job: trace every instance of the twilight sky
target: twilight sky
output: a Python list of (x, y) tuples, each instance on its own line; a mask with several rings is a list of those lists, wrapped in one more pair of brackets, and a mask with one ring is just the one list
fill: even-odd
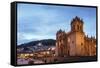
[(96, 37), (96, 8), (84, 7), (77, 7), (73, 6), (75, 7), (69, 6), (61, 6), (45, 5), (30, 4), (26, 4), (20, 3), (17, 5), (17, 43), (18, 45), (24, 43), (25, 43), (36, 40), (47, 39), (55, 39), (56, 37), (56, 32), (60, 29), (65, 30), (66, 32), (70, 31), (70, 23), (72, 19), (76, 16), (77, 16), (83, 19), (84, 23), (84, 30), (85, 34), (89, 36), (89, 37), (94, 36)]

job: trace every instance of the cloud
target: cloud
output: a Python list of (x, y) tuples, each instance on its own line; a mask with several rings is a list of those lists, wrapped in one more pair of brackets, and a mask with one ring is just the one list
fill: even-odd
[[(17, 13), (18, 14), (17, 17), (17, 22), (18, 20), (17, 24), (18, 28), (17, 27), (18, 31), (17, 31), (18, 44), (19, 44), (27, 42), (34, 40), (43, 39), (51, 39), (49, 38), (55, 39), (56, 32), (60, 29), (65, 30), (66, 32), (70, 31), (70, 23), (72, 18), (76, 16), (78, 16), (82, 18), (83, 18), (84, 22), (85, 22), (84, 27), (85, 25), (84, 32), (85, 30), (86, 34), (91, 35), (96, 35), (96, 26), (95, 27), (93, 26), (96, 25), (96, 14), (96, 9), (94, 8), (90, 8), (78, 7), (62, 6), (55, 6), (55, 7), (51, 5), (44, 5), (28, 4), (20, 4), (22, 3), (18, 4)], [(91, 28), (93, 29), (93, 30), (92, 32)], [(93, 27), (95, 28), (93, 28), (91, 27)]]

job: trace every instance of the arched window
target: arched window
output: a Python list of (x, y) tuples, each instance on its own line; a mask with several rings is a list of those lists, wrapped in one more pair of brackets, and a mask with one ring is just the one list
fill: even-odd
[(75, 25), (74, 26), (73, 24), (72, 29), (75, 29)]
[(80, 30), (80, 26), (78, 24), (77, 26), (77, 30)]

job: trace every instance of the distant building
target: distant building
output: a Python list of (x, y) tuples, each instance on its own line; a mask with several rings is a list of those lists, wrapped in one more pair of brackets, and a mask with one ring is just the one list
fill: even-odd
[(83, 20), (76, 16), (77, 17), (73, 18), (73, 21), (72, 19), (70, 26), (71, 24), (71, 31), (66, 33), (66, 32), (61, 30), (61, 28), (56, 34), (56, 56), (63, 56), (61, 57), (68, 56), (95, 56), (96, 54), (96, 41), (95, 37), (90, 37), (86, 36), (84, 30), (83, 32), (83, 27), (84, 23)]

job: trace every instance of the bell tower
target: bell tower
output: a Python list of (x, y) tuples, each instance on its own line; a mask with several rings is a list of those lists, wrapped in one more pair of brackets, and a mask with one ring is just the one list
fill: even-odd
[[(83, 24), (84, 24), (83, 20), (76, 16), (75, 18), (72, 19), (72, 21), (71, 21), (71, 32), (72, 34), (70, 35), (71, 42), (70, 42), (70, 47), (72, 51), (71, 52), (75, 52), (75, 53), (73, 53), (73, 55), (80, 56), (84, 55), (84, 50), (86, 50), (84, 49), (84, 36), (85, 36), (84, 31), (83, 31)], [(74, 46), (72, 47), (72, 46)], [(74, 48), (73, 47), (74, 47)], [(73, 49), (72, 48), (73, 48)]]
[(76, 16), (71, 22), (71, 31), (74, 32), (83, 32), (83, 20)]

